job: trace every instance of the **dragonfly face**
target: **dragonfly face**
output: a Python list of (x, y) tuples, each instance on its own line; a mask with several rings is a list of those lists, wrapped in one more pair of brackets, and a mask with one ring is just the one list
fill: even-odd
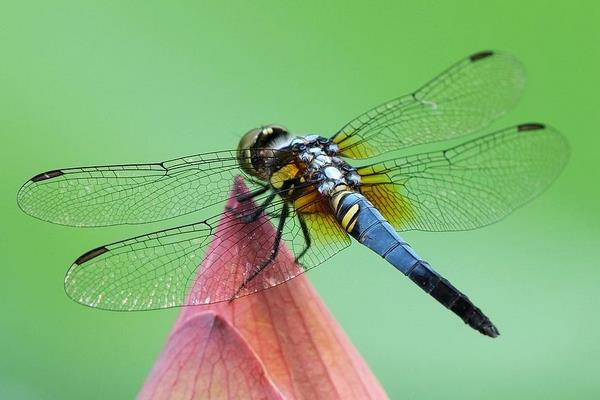
[[(498, 330), (476, 305), (423, 260), (398, 234), (406, 230), (445, 231), (472, 229), (494, 223), (540, 194), (560, 173), (568, 159), (568, 146), (562, 135), (550, 127), (537, 123), (520, 124), (432, 151), (418, 151), (418, 145), (459, 138), (485, 128), (512, 107), (524, 91), (525, 75), (522, 65), (509, 54), (486, 51), (465, 58), (413, 93), (395, 98), (356, 117), (329, 138), (314, 135), (294, 136), (277, 124), (251, 130), (243, 136), (236, 150), (206, 153), (153, 163), (55, 169), (32, 177), (19, 191), (18, 204), (26, 213), (43, 220), (70, 226), (100, 226), (144, 223), (164, 220), (195, 212), (227, 200), (233, 179), (241, 175), (250, 187), (234, 195), (241, 207), (189, 225), (168, 229), (94, 248), (76, 259), (65, 278), (65, 291), (76, 301), (89, 306), (114, 310), (144, 310), (227, 301), (278, 285), (318, 265), (350, 245), (352, 238), (373, 250), (473, 328), (488, 336), (498, 336)], [(298, 268), (292, 271), (277, 262), (277, 251), (284, 240), (298, 261)], [(412, 153), (352, 167), (346, 159), (363, 159), (415, 147)], [(236, 251), (228, 251), (227, 237), (239, 237), (240, 232), (253, 240), (234, 244)], [(219, 258), (236, 272), (222, 275), (211, 261)], [(276, 228), (271, 235), (256, 234), (259, 225), (271, 222)], [(213, 250), (208, 245), (218, 226), (222, 246)]]
[(268, 181), (274, 170), (283, 165), (287, 162), (285, 153), (278, 151), (289, 144), (291, 137), (287, 129), (279, 125), (269, 125), (267, 126), (253, 129), (244, 134), (239, 143), (238, 148), (238, 161), (242, 170), (250, 175), (265, 181)]

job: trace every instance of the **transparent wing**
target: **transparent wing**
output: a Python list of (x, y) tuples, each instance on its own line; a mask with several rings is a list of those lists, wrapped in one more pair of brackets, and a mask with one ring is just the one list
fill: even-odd
[(283, 238), (290, 249), (305, 271), (323, 262), (350, 245), (351, 241), (346, 231), (342, 229), (331, 212), (328, 203), (319, 192), (311, 188), (306, 193), (294, 202), (294, 211), (284, 227), (283, 232)]
[(524, 69), (521, 63), (511, 55), (497, 52), (485, 51), (473, 55), (460, 61), (414, 93), (391, 100), (359, 116), (351, 121), (333, 136), (332, 140), (339, 145), (342, 155), (356, 159), (367, 158), (389, 151), (405, 148), (416, 145), (459, 137), (482, 129), (514, 106), (524, 90), (526, 78)]
[(232, 180), (236, 175), (245, 175), (238, 167), (236, 151), (224, 151), (197, 155), (156, 163), (100, 166), (73, 168), (49, 171), (35, 176), (23, 185), (18, 194), (18, 204), (24, 212), (42, 220), (69, 226), (101, 226), (144, 223), (168, 219), (196, 211), (227, 199)]
[(569, 154), (569, 147), (564, 137), (552, 128), (539, 124), (524, 124), (519, 126), (505, 129), (464, 143), (446, 150), (409, 156), (362, 167), (358, 171), (363, 177), (361, 190), (393, 225), (398, 230), (416, 229), (430, 231), (444, 231), (472, 229), (498, 221), (517, 208), (534, 198), (547, 188), (564, 168)]
[[(318, 227), (311, 223), (310, 229), (314, 229), (319, 239), (313, 241), (310, 252), (305, 252), (301, 259), (302, 265), (291, 264), (280, 256), (266, 267), (259, 271), (268, 257), (278, 234), (272, 222), (276, 225), (285, 203), (281, 200), (273, 202), (258, 219), (252, 222), (243, 222), (239, 216), (252, 214), (264, 198), (259, 198), (254, 202), (239, 203), (231, 210), (199, 223), (157, 232), (115, 243), (95, 249), (79, 257), (71, 267), (65, 279), (65, 290), (70, 297), (79, 303), (98, 308), (127, 311), (156, 309), (187, 305), (198, 305), (230, 300), (278, 285), (321, 263), (350, 243), (345, 233), (342, 237), (333, 225), (328, 225), (332, 220), (323, 219)], [(298, 218), (299, 211), (293, 210), (282, 232), (284, 239), (297, 257), (303, 252), (302, 233)], [(238, 182), (237, 193), (248, 190)], [(316, 200), (305, 203), (305, 207), (316, 204)], [(279, 251), (286, 252), (287, 248), (282, 246)]]

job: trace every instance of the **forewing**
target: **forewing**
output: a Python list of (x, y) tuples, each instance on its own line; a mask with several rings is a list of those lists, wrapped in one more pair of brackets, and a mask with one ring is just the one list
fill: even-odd
[(569, 147), (563, 136), (553, 128), (538, 124), (525, 124), (505, 129), (464, 143), (446, 150), (415, 155), (396, 159), (359, 168), (358, 172), (362, 175), (362, 191), (394, 226), (398, 230), (416, 229), (430, 231), (447, 231), (473, 229), (498, 221), (545, 190), (564, 168), (569, 154)]
[(484, 128), (514, 106), (524, 90), (526, 78), (524, 69), (521, 63), (511, 55), (497, 52), (485, 51), (473, 55), (460, 61), (418, 90), (411, 94), (391, 100), (359, 116), (351, 121), (335, 134), (332, 140), (339, 145), (342, 156), (359, 159), (370, 157), (386, 152), (421, 144), (460, 137)]
[[(277, 234), (272, 222), (276, 222), (284, 204), (283, 199), (272, 203), (261, 217), (252, 222), (244, 222), (238, 217), (252, 214), (259, 206), (251, 201), (203, 222), (149, 234), (98, 248), (87, 253), (77, 259), (65, 277), (65, 288), (68, 295), (77, 302), (97, 308), (126, 311), (155, 309), (189, 305), (201, 305), (230, 300), (278, 285), (321, 263), (349, 244), (348, 236), (330, 236), (324, 243), (321, 239), (323, 235), (336, 234), (334, 220), (324, 220), (331, 225), (321, 223), (319, 227), (309, 224), (318, 234), (311, 250), (301, 259), (302, 265), (291, 265), (278, 257), (264, 269), (258, 271), (270, 254)], [(294, 254), (299, 255), (302, 250), (301, 242), (303, 234), (297, 218), (297, 210), (292, 212), (283, 231), (283, 239)], [(247, 190), (238, 184), (237, 193)], [(279, 251), (290, 251), (282, 245)]]
[(24, 212), (42, 220), (69, 226), (101, 226), (144, 223), (168, 219), (193, 212), (216, 203), (227, 200), (233, 178), (244, 173), (238, 168), (236, 151), (225, 151), (197, 155), (156, 163), (117, 165), (71, 168), (50, 171), (37, 175), (28, 181), (18, 192), (18, 204)]

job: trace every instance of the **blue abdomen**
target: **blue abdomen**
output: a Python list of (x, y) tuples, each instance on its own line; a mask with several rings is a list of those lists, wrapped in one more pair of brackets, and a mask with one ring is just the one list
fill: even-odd
[(498, 330), (484, 314), (467, 297), (433, 269), (428, 263), (421, 259), (407, 243), (403, 241), (399, 235), (369, 200), (359, 193), (351, 191), (338, 191), (331, 198), (330, 203), (338, 222), (352, 237), (378, 254), (400, 271), (407, 276), (422, 289), (460, 317), (469, 325), (480, 332), (488, 336), (495, 337), (499, 335)]

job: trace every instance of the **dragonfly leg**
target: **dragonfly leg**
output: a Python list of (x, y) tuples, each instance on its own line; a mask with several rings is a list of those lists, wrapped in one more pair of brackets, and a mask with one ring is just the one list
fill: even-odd
[(277, 256), (282, 238), (284, 226), (286, 221), (289, 216), (289, 205), (286, 203), (284, 203), (279, 219), (279, 221), (273, 246), (269, 255), (266, 259), (262, 261), (260, 265), (246, 278), (234, 295), (231, 300), (237, 298), (240, 291), (244, 288), (257, 276), (267, 267), (272, 263), (276, 256)]
[(304, 236), (305, 246), (301, 252), (297, 255), (295, 259), (295, 263), (298, 263), (299, 261), (306, 253), (310, 248), (312, 243), (312, 241), (309, 230), (303, 217), (302, 214), (298, 213), (298, 218), (303, 235)]
[(251, 191), (239, 194), (235, 197), (238, 202), (244, 202), (264, 193), (269, 190), (269, 185), (265, 185), (260, 188), (254, 191)]
[(276, 196), (276, 193), (271, 193), (264, 201), (264, 202), (250, 212), (239, 211), (235, 209), (229, 208), (227, 209), (233, 213), (236, 218), (245, 223), (250, 223), (256, 221), (265, 210), (272, 202)]

